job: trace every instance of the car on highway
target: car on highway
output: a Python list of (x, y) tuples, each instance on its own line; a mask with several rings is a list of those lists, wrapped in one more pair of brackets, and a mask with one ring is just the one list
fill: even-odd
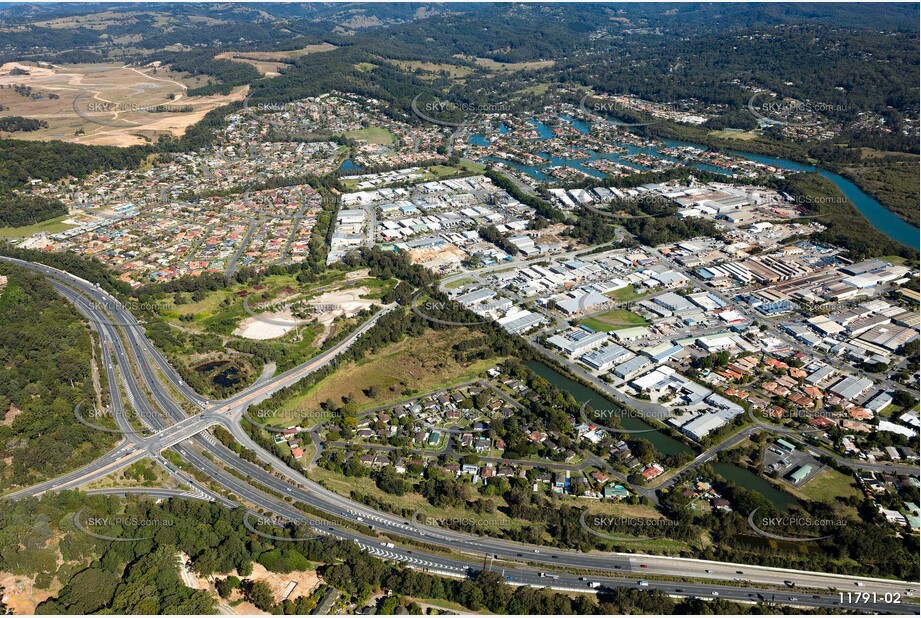
[(798, 598), (796, 597), (791, 596), (787, 598), (789, 599), (787, 600), (791, 601), (795, 601), (794, 602), (798, 600)]
[(642, 564), (641, 563), (640, 568), (648, 568), (648, 565), (644, 564)]
[(713, 591), (711, 592), (712, 596), (719, 596), (719, 592), (717, 591)]

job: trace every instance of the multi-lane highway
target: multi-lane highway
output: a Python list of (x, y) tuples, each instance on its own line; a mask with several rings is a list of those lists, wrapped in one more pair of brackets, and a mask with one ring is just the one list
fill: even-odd
[[(306, 515), (278, 496), (284, 496), (344, 522), (373, 527), (378, 534), (443, 547), (445, 555), (413, 550), (411, 542), (389, 545), (336, 523), (319, 532), (356, 542), (371, 553), (415, 567), (458, 576), (483, 568), (484, 557), (501, 564), (509, 583), (589, 590), (573, 571), (590, 571), (597, 574), (585, 577), (609, 586), (637, 586), (637, 580), (651, 577), (648, 587), (683, 596), (712, 597), (715, 591), (723, 598), (752, 601), (762, 599), (814, 607), (833, 607), (838, 598), (828, 590), (854, 591), (858, 581), (860, 591), (905, 595), (911, 589), (910, 606), (893, 607), (870, 602), (853, 609), (899, 613), (917, 605), (918, 585), (902, 582), (661, 556), (594, 552), (587, 553), (534, 546), (428, 526), (356, 503), (307, 480), (253, 441), (238, 422), (247, 407), (263, 400), (333, 361), (394, 307), (385, 307), (344, 341), (301, 365), (223, 401), (210, 402), (191, 390), (150, 342), (129, 311), (108, 294), (82, 279), (43, 265), (10, 260), (48, 275), (58, 288), (94, 325), (106, 355), (106, 369), (110, 387), (121, 381), (140, 420), (150, 428), (150, 435), (142, 435), (129, 423), (117, 389), (112, 388), (110, 404), (118, 427), (127, 433), (121, 443), (94, 463), (53, 480), (9, 494), (14, 498), (81, 486), (145, 457), (161, 462), (160, 451), (172, 447), (190, 464), (243, 503), (297, 521)], [(253, 451), (271, 470), (249, 463), (210, 437), (204, 430), (218, 424), (228, 430), (240, 444)], [(183, 477), (183, 482), (193, 487), (183, 497), (216, 498), (216, 492)], [(658, 577), (702, 580), (713, 583), (681, 584), (662, 581)], [(810, 594), (787, 591), (785, 581), (794, 581), (798, 589), (811, 588)], [(147, 492), (160, 497), (171, 494), (170, 490), (158, 489)], [(188, 417), (183, 407), (192, 404), (197, 413)], [(176, 402), (169, 391), (177, 392), (187, 401)], [(542, 577), (533, 568), (538, 568), (558, 578)], [(522, 562), (541, 566), (528, 568)]]

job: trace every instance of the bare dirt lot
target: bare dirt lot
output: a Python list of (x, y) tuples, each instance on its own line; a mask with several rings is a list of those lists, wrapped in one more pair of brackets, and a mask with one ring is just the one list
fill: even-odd
[(0, 587), (3, 591), (2, 601), (7, 605), (11, 614), (18, 615), (34, 615), (36, 606), (55, 594), (50, 591), (33, 589), (33, 579), (26, 577), (0, 572)]
[[(309, 303), (317, 308), (316, 319), (326, 330), (337, 317), (348, 317), (374, 304), (373, 300), (365, 299), (360, 297), (371, 292), (366, 286), (327, 292), (311, 299)], [(289, 308), (262, 314), (258, 317), (250, 317), (242, 321), (233, 334), (245, 338), (259, 340), (271, 339), (283, 336), (299, 324), (307, 324), (313, 320), (298, 320)], [(293, 296), (290, 301), (295, 302)]]
[(333, 50), (337, 47), (328, 43), (322, 43), (295, 50), (272, 52), (237, 52), (231, 51), (219, 53), (214, 59), (225, 59), (249, 64), (253, 66), (263, 75), (269, 77), (276, 77), (287, 65), (284, 61), (291, 60), (304, 55)]
[(80, 144), (126, 146), (148, 143), (165, 134), (181, 136), (189, 126), (201, 120), (209, 110), (245, 98), (248, 86), (239, 87), (229, 94), (204, 97), (187, 97), (188, 88), (206, 83), (201, 77), (194, 78), (154, 64), (136, 68), (114, 63), (100, 64), (60, 65), (9, 62), (0, 67), (0, 103), (3, 116), (22, 116), (47, 122), (49, 127), (31, 132), (17, 132), (0, 136), (32, 140), (60, 140)]

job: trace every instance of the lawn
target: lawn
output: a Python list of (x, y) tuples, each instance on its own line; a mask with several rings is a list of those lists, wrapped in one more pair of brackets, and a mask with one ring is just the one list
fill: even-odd
[(76, 226), (62, 222), (70, 216), (68, 215), (63, 215), (42, 222), (27, 226), (19, 227), (0, 227), (0, 238), (22, 238), (30, 236), (37, 233), (44, 232), (50, 234), (58, 233), (72, 228)]
[(580, 324), (588, 327), (597, 332), (601, 331), (605, 332), (612, 331), (635, 326), (642, 326), (647, 324), (646, 320), (640, 316), (626, 309), (614, 309), (602, 314), (582, 320)]
[(357, 140), (365, 141), (372, 144), (383, 145), (392, 145), (394, 142), (394, 135), (387, 129), (380, 127), (369, 127), (367, 128), (345, 132), (344, 136)]
[[(331, 399), (340, 406), (343, 397), (349, 397), (362, 410), (388, 405), (420, 393), (429, 392), (471, 381), (484, 371), (502, 361), (498, 358), (483, 360), (474, 363), (460, 364), (452, 358), (452, 346), (476, 336), (468, 328), (459, 328), (440, 331), (426, 331), (422, 336), (406, 338), (356, 363), (349, 363), (318, 383), (306, 394), (292, 399), (284, 405), (284, 410), (319, 410), (321, 404)], [(377, 396), (373, 398), (364, 393), (373, 386), (377, 391)]]

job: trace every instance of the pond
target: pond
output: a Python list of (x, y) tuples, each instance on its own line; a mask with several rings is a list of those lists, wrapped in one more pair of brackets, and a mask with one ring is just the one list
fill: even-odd
[(777, 488), (767, 480), (748, 470), (734, 464), (722, 462), (712, 462), (711, 465), (716, 473), (739, 486), (759, 493), (763, 496), (780, 510), (786, 511), (799, 504), (795, 497)]
[[(555, 369), (540, 361), (532, 360), (526, 363), (527, 367), (562, 391), (570, 393), (580, 405), (590, 399), (594, 404), (597, 409), (603, 402), (614, 408), (621, 408), (621, 405), (578, 383), (560, 373)], [(621, 425), (624, 429), (637, 430), (652, 430), (635, 436), (647, 440), (663, 455), (670, 455), (680, 453), (687, 453), (693, 455), (693, 450), (685, 444), (660, 431), (656, 430), (642, 419), (632, 415), (621, 418)], [(622, 435), (630, 437), (630, 433)]]

